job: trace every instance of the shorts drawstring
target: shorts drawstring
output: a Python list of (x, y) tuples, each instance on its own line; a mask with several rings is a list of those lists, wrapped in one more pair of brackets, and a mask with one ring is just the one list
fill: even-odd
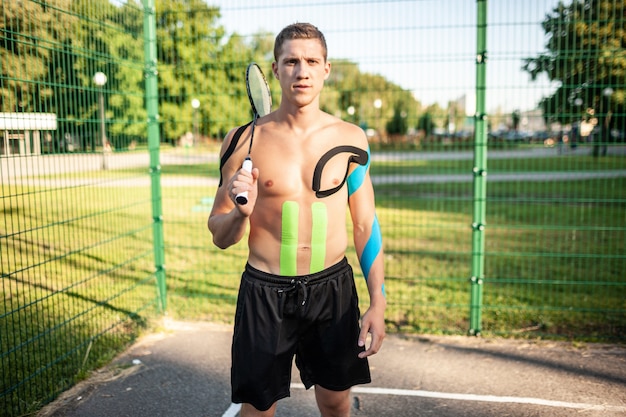
[(277, 290), (280, 296), (283, 293), (295, 291), (299, 289), (302, 291), (303, 297), (302, 301), (301, 306), (305, 306), (308, 299), (308, 286), (307, 288), (308, 279), (300, 277), (299, 278), (295, 278), (290, 281), (291, 286), (287, 288), (283, 289), (279, 289)]
[(303, 308), (308, 302), (310, 286), (316, 285), (334, 278), (336, 274), (349, 267), (348, 260), (344, 257), (340, 262), (320, 272), (307, 275), (293, 276), (280, 276), (264, 272), (256, 269), (247, 263), (245, 274), (247, 279), (251, 279), (270, 284), (277, 293), (280, 298), (283, 293), (289, 293), (296, 292), (298, 297), (302, 294), (302, 301), (297, 303)]

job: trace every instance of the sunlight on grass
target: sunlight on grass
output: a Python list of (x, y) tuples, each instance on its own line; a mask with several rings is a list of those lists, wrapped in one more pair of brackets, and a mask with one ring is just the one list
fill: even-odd
[[(24, 377), (39, 381), (42, 391), (58, 393), (107, 360), (131, 341), (160, 313), (154, 262), (152, 204), (147, 170), (140, 167), (121, 170), (27, 178), (24, 184), (2, 184), (1, 264), (3, 279), (0, 341), (12, 367), (5, 373), (4, 387), (16, 386)], [(482, 334), (584, 340), (623, 340), (625, 323), (626, 183), (624, 176), (597, 180), (488, 183)], [(386, 319), (389, 331), (416, 333), (465, 334), (468, 329), (472, 253), (471, 232), (473, 199), (471, 182), (465, 183), (406, 183), (376, 186), (377, 210), (383, 234), (388, 304)], [(162, 166), (162, 179), (183, 179), (162, 187), (162, 200), (168, 315), (175, 319), (232, 323), (240, 278), (247, 256), (245, 240), (225, 251), (215, 248), (206, 225), (216, 186), (197, 186), (187, 178), (214, 178), (220, 173), (217, 161), (193, 165), (182, 163)], [(490, 171), (531, 172), (535, 170), (565, 170), (583, 167), (587, 170), (623, 169), (623, 158), (611, 157), (600, 160), (581, 158), (546, 158), (540, 161), (514, 160), (490, 160)], [(394, 174), (441, 174), (467, 171), (468, 161), (404, 161), (373, 164), (372, 173)], [(367, 290), (352, 245), (346, 254), (354, 267), (362, 312), (368, 307)], [(13, 396), (27, 395), (17, 389)], [(346, 212), (346, 227), (352, 228)]]

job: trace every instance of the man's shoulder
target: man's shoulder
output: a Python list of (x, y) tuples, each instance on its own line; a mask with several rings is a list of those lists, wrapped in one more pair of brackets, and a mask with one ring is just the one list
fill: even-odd
[(246, 130), (249, 128), (252, 122), (250, 122), (243, 125), (234, 127), (226, 134), (222, 143), (222, 154), (229, 148), (236, 146)]
[(361, 143), (367, 140), (365, 133), (362, 128), (354, 124), (332, 115), (328, 115), (326, 127), (333, 130), (337, 134), (344, 140), (342, 141)]

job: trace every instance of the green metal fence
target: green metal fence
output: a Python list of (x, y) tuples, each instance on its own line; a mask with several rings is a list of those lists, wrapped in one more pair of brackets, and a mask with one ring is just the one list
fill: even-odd
[[(155, 83), (149, 50), (155, 48), (154, 39), (144, 35), (141, 22), (153, 15), (134, 2), (85, 1), (6, 1), (1, 2), (0, 34), (1, 72), (0, 79), (1, 189), (0, 258), (2, 274), (0, 310), (0, 365), (2, 372), (0, 387), (0, 416), (19, 416), (33, 411), (109, 360), (134, 337), (162, 307), (156, 286), (160, 268), (155, 268), (155, 252), (163, 252), (162, 241), (154, 238), (158, 231), (158, 170), (150, 176), (146, 142), (154, 123), (153, 104), (158, 99), (145, 94), (144, 83)], [(150, 156), (158, 162), (158, 129), (155, 143), (151, 135)], [(151, 178), (155, 179), (156, 186), (150, 187)]]
[[(217, 184), (219, 144), (228, 130), (251, 119), (244, 83), (245, 65), (256, 60), (269, 76), (273, 37), (285, 24), (306, 20), (317, 24), (327, 36), (332, 72), (321, 101), (324, 110), (363, 126), (372, 146), (372, 173), (385, 246), (389, 331), (496, 335), (624, 342), (626, 327), (626, 191), (625, 94), (626, 42), (625, 3), (618, 0), (503, 2), (447, 0), (364, 0), (345, 2), (214, 0), (88, 0), (20, 1), (0, 0), (0, 172), (1, 188), (0, 259), (2, 274), (0, 321), (0, 415), (15, 416), (34, 411), (94, 369), (107, 362), (163, 311), (180, 319), (231, 321), (246, 250), (244, 242), (224, 252), (214, 247), (205, 225)], [(276, 104), (280, 99), (277, 82), (268, 76)], [(363, 279), (358, 283), (367, 303)], [(347, 256), (356, 264), (353, 248)]]

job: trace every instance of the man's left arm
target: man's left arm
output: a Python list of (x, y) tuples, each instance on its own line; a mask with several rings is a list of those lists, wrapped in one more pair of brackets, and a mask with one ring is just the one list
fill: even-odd
[(369, 171), (369, 150), (368, 153), (368, 163), (364, 165), (359, 165), (353, 168), (348, 178), (349, 207), (353, 224), (354, 242), (362, 271), (367, 283), (370, 301), (370, 305), (362, 318), (361, 331), (358, 342), (360, 346), (365, 346), (367, 334), (371, 333), (371, 342), (364, 352), (360, 353), (359, 357), (366, 357), (377, 353), (385, 336), (385, 328), (384, 315), (386, 307), (384, 280), (384, 261), (381, 230), (376, 214), (374, 193)]

